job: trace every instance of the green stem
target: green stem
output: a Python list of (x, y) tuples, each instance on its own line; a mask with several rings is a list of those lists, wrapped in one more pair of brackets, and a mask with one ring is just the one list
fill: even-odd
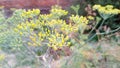
[(23, 45), (32, 55), (35, 59), (36, 58), (36, 54), (30, 49), (26, 46), (24, 45)]
[[(84, 46), (82, 46), (77, 49), (79, 49), (83, 47), (85, 46), (83, 45), (87, 44), (87, 42), (88, 42), (92, 39), (97, 35), (101, 35), (113, 33), (119, 30), (120, 30), (120, 27), (116, 29), (109, 32), (110, 33), (104, 33), (106, 32), (102, 33), (98, 33), (94, 34), (91, 38), (90, 36), (90, 39), (88, 39), (85, 44), (82, 45)], [(71, 58), (67, 60), (65, 64), (67, 65), (70, 60), (73, 56), (71, 56)]]
[(88, 42), (94, 38), (97, 34), (94, 34), (93, 36), (89, 38), (86, 42)]
[(98, 35), (103, 35), (112, 33), (116, 32), (120, 30), (120, 27), (117, 28), (117, 29), (107, 32), (109, 33), (104, 32), (100, 33), (95, 33)]
[(86, 41), (88, 42), (92, 39), (97, 35), (104, 35), (116, 32), (120, 30), (120, 27), (118, 27), (118, 28), (107, 33), (106, 32), (98, 33), (95, 34)]
[(97, 22), (97, 23), (92, 29), (89, 33), (88, 35), (90, 35), (96, 27), (97, 26), (99, 22)]
[(100, 30), (102, 26), (106, 20), (107, 19), (103, 19), (102, 22), (99, 27), (98, 30)]

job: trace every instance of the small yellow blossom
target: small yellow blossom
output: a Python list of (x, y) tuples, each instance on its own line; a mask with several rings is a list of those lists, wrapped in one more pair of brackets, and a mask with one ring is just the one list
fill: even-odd
[(37, 44), (35, 43), (33, 43), (33, 46), (37, 46)]
[(35, 13), (36, 15), (40, 14), (40, 10), (38, 9), (34, 9), (32, 10), (34, 15)]
[(51, 36), (52, 37), (48, 38), (49, 42), (48, 46), (52, 47), (54, 50), (58, 50), (57, 49), (62, 47), (66, 45), (68, 45), (67, 40), (69, 39), (68, 36), (64, 36), (63, 34), (58, 34), (60, 33), (55, 32), (55, 35), (51, 35)]
[(18, 33), (21, 35), (23, 35), (23, 33), (21, 32)]
[(40, 10), (38, 9), (29, 10), (31, 9), (27, 10), (29, 11), (24, 11), (21, 15), (22, 17), (33, 18), (33, 16), (39, 15), (40, 14)]
[(0, 61), (4, 60), (5, 59), (5, 55), (4, 54), (0, 54)]
[(94, 17), (92, 16), (87, 16), (88, 19), (93, 20), (94, 20)]
[(15, 32), (19, 32), (19, 31), (16, 27), (14, 30)]
[(75, 23), (81, 24), (80, 23), (88, 24), (88, 21), (86, 17), (76, 15), (72, 15), (70, 18), (70, 20), (71, 20)]
[(94, 10), (98, 9), (102, 6), (97, 4), (93, 6), (93, 10)]
[(53, 6), (51, 10), (50, 9), (51, 14), (55, 14), (61, 16), (69, 14), (68, 13), (68, 11), (62, 9), (61, 7), (56, 5), (57, 6)]
[(32, 45), (32, 43), (28, 42), (28, 45)]
[(17, 26), (18, 29), (22, 29), (23, 27), (20, 25)]
[(106, 8), (109, 9), (113, 9), (113, 5), (106, 5)]

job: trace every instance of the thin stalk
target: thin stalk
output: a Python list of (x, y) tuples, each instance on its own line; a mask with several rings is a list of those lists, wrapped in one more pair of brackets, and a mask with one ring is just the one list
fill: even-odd
[[(120, 30), (120, 27), (114, 30), (109, 32), (110, 33), (104, 33), (106, 32), (102, 33), (97, 33), (95, 34), (86, 41), (83, 45), (78, 48), (79, 49), (87, 45), (84, 45), (88, 43), (86, 42), (88, 42), (92, 39), (97, 35), (102, 35), (112, 33), (117, 31)], [(70, 60), (74, 55), (72, 55), (71, 58), (68, 59), (65, 64), (67, 65)], [(103, 22), (104, 22), (104, 21), (103, 20)]]
[(22, 45), (30, 52), (31, 52), (32, 55), (36, 58), (37, 58), (36, 54), (27, 47), (28, 46)]
[(35, 62), (37, 62), (37, 66), (36, 67), (40, 66), (39, 65), (38, 57), (37, 56), (32, 50), (27, 47), (28, 46), (23, 45), (32, 55), (35, 59)]
[(105, 23), (106, 19), (103, 19), (102, 22), (99, 27), (98, 29), (99, 31), (104, 23)]
[[(89, 37), (91, 38), (87, 40), (85, 44), (82, 44), (84, 45), (78, 48), (79, 49), (85, 46), (86, 43), (87, 45), (87, 41), (88, 42), (92, 39), (97, 35), (103, 35), (113, 33), (120, 30), (120, 27), (116, 29), (111, 31), (108, 33), (102, 32), (104, 33), (97, 33), (95, 34), (91, 37)], [(68, 59), (65, 64), (67, 65), (70, 60), (74, 55), (72, 55), (71, 58)]]
[[(107, 19), (103, 19), (102, 22), (99, 27), (98, 30), (100, 30), (100, 29), (106, 20)], [(90, 35), (96, 27), (98, 24), (98, 22), (89, 33), (88, 35)], [(89, 39), (88, 38), (87, 42), (94, 38), (97, 34), (98, 35), (98, 34), (99, 33), (95, 34)]]
[(97, 35), (103, 35), (112, 33), (116, 32), (120, 30), (120, 27), (116, 28), (118, 29), (113, 30), (108, 33), (105, 32), (101, 33), (97, 33), (95, 34), (86, 41), (85, 44), (82, 44), (84, 45), (79, 47), (79, 48), (83, 47), (86, 43), (90, 41)]
[(95, 34), (87, 40), (84, 44), (81, 45), (83, 46), (79, 46), (78, 49), (82, 48), (83, 47), (87, 45), (84, 45), (88, 43), (86, 42), (88, 42), (96, 36), (96, 34)]
[(109, 33), (104, 32), (100, 33), (95, 33), (98, 35), (103, 35), (112, 33), (116, 32), (120, 30), (120, 27), (117, 28), (117, 29), (107, 32)]
[(88, 35), (90, 35), (96, 27), (98, 24), (98, 22), (92, 29), (89, 33)]

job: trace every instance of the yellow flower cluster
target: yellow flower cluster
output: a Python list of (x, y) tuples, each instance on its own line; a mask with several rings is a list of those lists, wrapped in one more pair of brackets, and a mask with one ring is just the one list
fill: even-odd
[(35, 9), (31, 10), (25, 11), (25, 9), (21, 16), (26, 17), (32, 18), (32, 17), (40, 14), (40, 10), (39, 9)]
[[(61, 7), (56, 6), (54, 7), (50, 10), (51, 13), (50, 14), (39, 14), (40, 10), (39, 9), (35, 9), (26, 11), (22, 14), (22, 16), (29, 17), (30, 17), (30, 20), (27, 19), (27, 21), (22, 23), (18, 24), (14, 30), (19, 33), (19, 34), (23, 36), (27, 36), (29, 40), (28, 42), (27, 40), (28, 44), (28, 45), (33, 46), (40, 46), (44, 44), (42, 43), (48, 44), (48, 46), (54, 48), (52, 49), (56, 50), (64, 46), (66, 46), (70, 44), (70, 42), (66, 42), (70, 39), (68, 37), (70, 33), (75, 32), (77, 32), (80, 27), (82, 31), (80, 32), (83, 32), (86, 27), (88, 23), (88, 21), (86, 17), (76, 15), (72, 15), (70, 18), (70, 20), (73, 22), (69, 22), (69, 24), (66, 23), (68, 22), (64, 21), (66, 20), (60, 19), (61, 16), (69, 14), (68, 13), (68, 12), (64, 10), (61, 9)], [(37, 19), (32, 19), (34, 18), (30, 16), (37, 15), (38, 15), (38, 13), (39, 15), (39, 17), (34, 17)], [(48, 42), (45, 42), (46, 41)]]
[(88, 24), (88, 21), (86, 17), (76, 15), (72, 15), (70, 18), (70, 21), (71, 19), (74, 23), (79, 24), (83, 23), (84, 24)]
[(68, 13), (68, 11), (63, 10), (61, 7), (56, 5), (57, 6), (53, 6), (51, 10), (50, 9), (51, 14), (58, 16), (61, 16), (69, 14)]
[(40, 20), (49, 21), (52, 19), (53, 15), (51, 14), (41, 14), (39, 17)]
[(63, 34), (58, 34), (60, 33), (55, 32), (55, 35), (50, 35), (52, 36), (48, 38), (49, 42), (48, 46), (54, 48), (52, 49), (56, 50), (64, 46), (69, 46), (70, 44), (71, 43), (66, 41), (69, 39), (68, 36), (64, 36)]
[(42, 41), (45, 41), (43, 40), (48, 39), (46, 38), (50, 36), (50, 30), (48, 29), (46, 29), (45, 32), (39, 32), (38, 34), (34, 33), (31, 35), (29, 37), (31, 41), (27, 43), (29, 44), (27, 45), (34, 46), (40, 46)]
[(46, 29), (45, 32), (39, 32), (38, 35), (39, 40), (43, 41), (45, 38), (49, 37), (51, 33), (49, 29)]
[(29, 31), (34, 31), (32, 30), (38, 26), (38, 24), (37, 24), (32, 21), (28, 22), (27, 20), (25, 23), (18, 24), (16, 28), (14, 28), (14, 31), (19, 33), (21, 36), (24, 32)]
[(53, 28), (61, 31), (65, 33), (65, 34), (69, 34), (71, 32), (76, 32), (78, 30), (78, 26), (76, 25), (72, 25), (71, 23), (69, 24), (65, 24), (67, 23), (63, 20), (53, 20), (55, 19), (52, 20), (46, 24)]
[[(72, 15), (70, 18), (70, 20), (71, 20), (76, 23), (72, 24), (73, 23), (65, 24), (67, 23), (63, 20), (57, 19), (58, 20), (54, 19), (52, 20), (46, 23), (46, 24), (55, 29), (57, 29), (63, 32), (68, 35), (69, 33), (78, 31), (79, 27), (81, 28), (86, 28), (86, 27), (88, 23), (88, 21), (86, 17), (80, 16), (80, 18), (77, 14), (76, 16)], [(84, 30), (85, 29), (83, 29), (83, 30)]]
[(57, 26), (57, 27), (62, 26), (60, 25), (67, 23), (63, 20), (59, 20), (61, 19), (55, 20), (57, 19), (52, 19), (51, 21), (47, 22), (47, 25), (51, 26), (49, 27), (53, 27), (53, 28)]
[(72, 32), (74, 32), (78, 31), (78, 25), (74, 25), (70, 24), (72, 23), (68, 24), (65, 23), (61, 25), (61, 29), (64, 33), (68, 35), (69, 34)]
[(41, 45), (39, 40), (36, 38), (38, 38), (37, 34), (33, 33), (35, 34), (29, 36), (29, 37), (31, 41), (27, 43), (29, 44), (27, 45), (34, 46), (40, 46)]
[(51, 20), (60, 18), (60, 17), (68, 14), (68, 11), (63, 10), (62, 8), (58, 6), (56, 6), (52, 7), (52, 9), (50, 10), (50, 14), (41, 14), (39, 17), (40, 20), (48, 21), (52, 21)]
[(94, 20), (94, 17), (92, 16), (88, 16), (86, 17), (90, 20)]
[(98, 12), (105, 14), (114, 14), (112, 15), (119, 14), (120, 12), (120, 10), (115, 8), (111, 5), (102, 6), (100, 5), (94, 5), (93, 8), (93, 10), (98, 10)]
[[(74, 23), (74, 28), (78, 28), (76, 29), (80, 30), (80, 31), (82, 34), (87, 27), (87, 23), (88, 25), (89, 19), (88, 21), (86, 17), (75, 15), (77, 16), (72, 15), (70, 18), (70, 20), (74, 22), (75, 24)], [(73, 27), (73, 26), (72, 25), (72, 27)]]

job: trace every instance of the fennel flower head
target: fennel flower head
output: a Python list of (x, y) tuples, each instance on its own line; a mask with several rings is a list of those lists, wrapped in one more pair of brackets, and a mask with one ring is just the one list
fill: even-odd
[(108, 5), (104, 6), (98, 5), (97, 4), (93, 6), (93, 10), (96, 10), (100, 13), (106, 14), (110, 14), (115, 15), (120, 13), (120, 10), (116, 8), (115, 9), (113, 5)]

